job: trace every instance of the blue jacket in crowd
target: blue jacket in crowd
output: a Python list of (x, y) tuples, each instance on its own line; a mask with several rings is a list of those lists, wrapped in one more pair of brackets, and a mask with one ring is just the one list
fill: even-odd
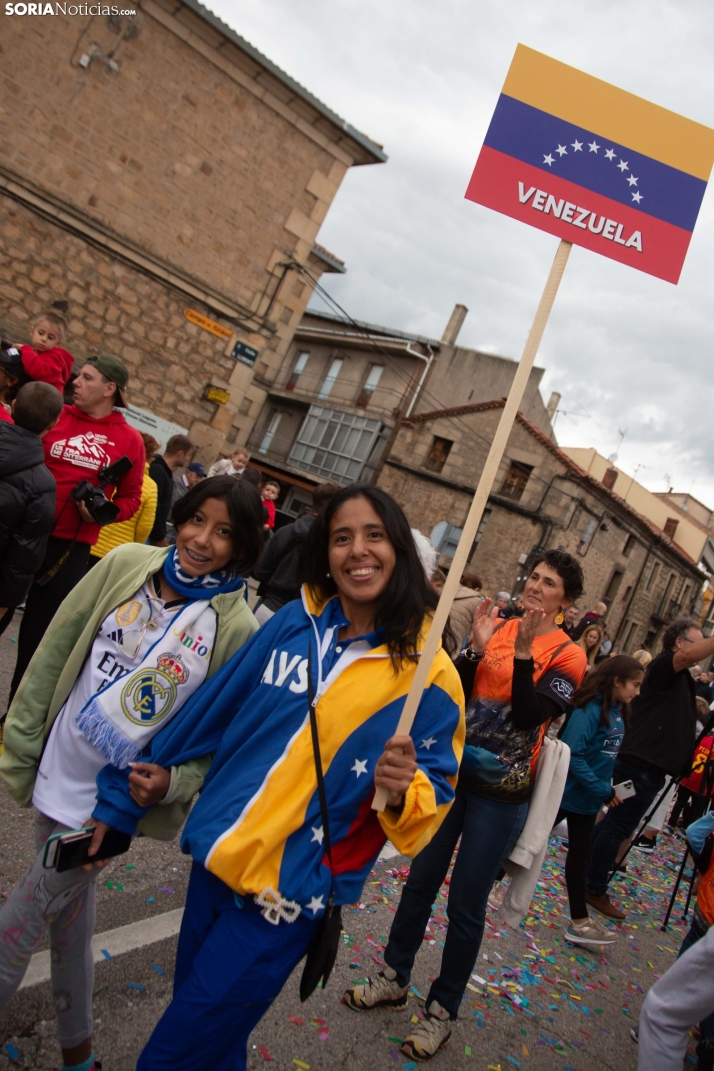
[(602, 724), (602, 697), (597, 697), (582, 708), (578, 708), (573, 711), (561, 736), (562, 741), (568, 745), (571, 751), (569, 771), (561, 806), (565, 810), (581, 814), (595, 814), (612, 797), (612, 773), (624, 734), (624, 722), (618, 705), (612, 704), (609, 714), (609, 727)]

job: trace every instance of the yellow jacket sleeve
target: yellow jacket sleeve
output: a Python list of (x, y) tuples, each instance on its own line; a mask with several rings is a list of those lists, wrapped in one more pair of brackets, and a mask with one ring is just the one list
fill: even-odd
[(134, 541), (140, 543), (145, 543), (153, 527), (156, 513), (158, 497), (158, 488), (156, 482), (151, 478), (145, 475), (142, 490), (141, 503), (136, 518)]

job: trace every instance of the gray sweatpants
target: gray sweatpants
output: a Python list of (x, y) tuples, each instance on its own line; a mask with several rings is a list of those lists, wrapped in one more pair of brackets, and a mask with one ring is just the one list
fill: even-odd
[(62, 1048), (72, 1048), (91, 1036), (93, 1028), (92, 1005), (94, 966), (91, 944), (96, 915), (95, 886), (98, 869), (87, 872), (80, 868), (61, 873), (43, 867), (44, 847), (49, 836), (68, 829), (37, 811), (35, 830), (38, 855), (24, 877), (17, 883), (0, 912), (0, 1011), (4, 1008), (17, 990), (25, 974), (31, 957), (49, 925), (51, 952), (51, 976), (54, 1006), (57, 1014), (59, 1039)]
[(682, 955), (648, 993), (640, 1014), (639, 1033), (638, 1071), (681, 1071), (686, 1052), (688, 1034), (692, 1027), (714, 1011), (714, 926), (708, 933)]

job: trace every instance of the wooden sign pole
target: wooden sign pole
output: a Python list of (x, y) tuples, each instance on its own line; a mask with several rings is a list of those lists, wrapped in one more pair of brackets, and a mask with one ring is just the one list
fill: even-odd
[[(410, 733), (433, 660), (435, 656), (472, 545), (526, 387), (572, 246), (569, 242), (561, 239), (557, 251), (488, 455), (437, 607), (435, 611), (419, 662), (396, 729), (397, 736)], [(372, 805), (373, 809), (382, 812), (386, 805), (386, 790), (377, 788)]]

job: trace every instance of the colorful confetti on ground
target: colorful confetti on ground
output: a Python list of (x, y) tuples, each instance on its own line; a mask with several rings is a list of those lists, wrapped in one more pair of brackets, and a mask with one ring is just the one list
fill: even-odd
[[(447, 1053), (434, 1060), (433, 1068), (503, 1071), (516, 1067), (547, 1071), (599, 1071), (603, 1067), (634, 1071), (637, 1061), (636, 1045), (629, 1036), (647, 990), (674, 960), (689, 924), (681, 921), (689, 885), (681, 886), (668, 932), (660, 929), (682, 856), (684, 841), (678, 836), (660, 836), (653, 855), (631, 851), (626, 874), (614, 879), (609, 892), (628, 914), (622, 925), (597, 917), (620, 935), (617, 944), (586, 949), (570, 945), (562, 935), (570, 917), (564, 880), (565, 843), (552, 837), (529, 914), (517, 930), (513, 930), (489, 910), (480, 952)], [(276, 1067), (290, 1066), (283, 1044), (288, 1041), (294, 1067), (303, 1059), (316, 1071), (352, 1067), (348, 1053), (361, 1053), (354, 1067), (413, 1067), (398, 1048), (414, 1022), (418, 1022), (430, 980), (437, 973), (447, 925), (446, 910), (450, 872), (436, 901), (412, 979), (408, 1009), (397, 1013), (381, 1010), (359, 1016), (338, 1004), (343, 989), (381, 969), (390, 926), (409, 869), (402, 858), (378, 863), (365, 886), (361, 902), (343, 910), (344, 948), (326, 991), (304, 1005), (295, 1006), (294, 991), (289, 986), (254, 1035), (248, 1066), (255, 1069), (267, 1058), (257, 1046), (264, 1042)], [(285, 1023), (300, 1030), (286, 1038)], [(686, 1066), (694, 1067), (691, 1043)], [(276, 1029), (281, 1039), (280, 1051), (275, 1043)]]

